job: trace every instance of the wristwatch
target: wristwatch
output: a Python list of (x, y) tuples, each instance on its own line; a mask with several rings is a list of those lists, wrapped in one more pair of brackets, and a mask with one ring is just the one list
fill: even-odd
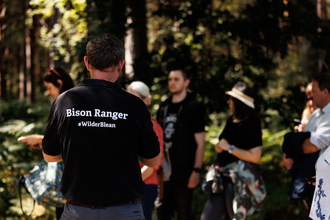
[(195, 168), (197, 167), (193, 168), (193, 171), (197, 172), (195, 173), (200, 173), (201, 171), (201, 169), (199, 168)]
[(235, 148), (235, 146), (233, 145), (231, 145), (228, 151), (231, 155), (232, 153)]

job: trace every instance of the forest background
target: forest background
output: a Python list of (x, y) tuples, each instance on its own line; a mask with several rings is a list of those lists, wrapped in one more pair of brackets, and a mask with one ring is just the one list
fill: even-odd
[[(99, 33), (109, 32), (120, 38), (125, 44), (125, 68), (117, 83), (124, 88), (133, 80), (140, 80), (146, 83), (151, 89), (153, 101), (151, 107), (152, 115), (156, 112), (160, 102), (168, 98), (167, 77), (169, 70), (174, 66), (184, 67), (190, 72), (191, 78), (189, 89), (206, 108), (207, 132), (207, 146), (201, 178), (215, 158), (214, 146), (229, 114), (226, 101), (225, 91), (230, 90), (237, 81), (243, 81), (257, 91), (256, 108), (261, 118), (263, 130), (263, 154), (259, 166), (265, 181), (268, 194), (263, 208), (253, 216), (252, 220), (302, 219), (301, 201), (288, 201), (288, 192), (290, 188), (290, 180), (282, 163), (281, 146), (284, 134), (292, 130), (295, 118), (299, 119), (306, 103), (304, 89), (313, 74), (328, 72), (330, 63), (329, 22), (327, 15), (330, 4), (330, 0), (150, 0), (6, 0), (0, 0), (0, 219), (11, 219), (24, 218), (19, 207), (18, 192), (18, 177), (29, 170), (41, 160), (41, 152), (30, 148), (16, 141), (19, 136), (34, 133), (43, 134), (52, 101), (44, 92), (43, 76), (51, 66), (63, 66), (69, 71), (76, 84), (89, 76), (82, 62), (87, 41)], [(193, 214), (198, 220), (207, 198), (197, 185), (193, 202)], [(40, 219), (54, 219), (54, 209), (37, 205), (31, 218)], [(27, 210), (31, 210), (32, 202), (26, 194), (23, 201)]]

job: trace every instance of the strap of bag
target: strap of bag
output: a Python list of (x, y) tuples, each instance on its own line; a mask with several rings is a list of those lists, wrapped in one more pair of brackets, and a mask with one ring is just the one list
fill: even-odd
[(25, 184), (25, 178), (23, 174), (22, 177), (21, 175), (18, 182), (19, 184), (19, 192), (20, 206), (23, 214), (28, 217), (32, 215), (35, 205), (35, 200), (33, 200), (33, 207), (31, 212), (28, 216), (24, 211), (23, 209), (22, 198), (21, 193), (22, 187), (25, 188), (26, 192), (30, 194)]

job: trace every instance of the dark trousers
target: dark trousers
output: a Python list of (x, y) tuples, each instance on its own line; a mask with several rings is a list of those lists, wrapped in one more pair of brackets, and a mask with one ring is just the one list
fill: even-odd
[(211, 194), (205, 206), (201, 216), (201, 220), (221, 220), (226, 213), (227, 212), (231, 220), (232, 219), (233, 219), (234, 214), (233, 213), (233, 205), (234, 193), (233, 184), (231, 180), (226, 178), (230, 178), (228, 177), (223, 177), (223, 183), (224, 189), (222, 193), (216, 194)]
[(146, 220), (152, 220), (152, 212), (154, 207), (154, 203), (157, 197), (158, 193), (157, 188), (158, 190), (158, 186), (156, 185), (145, 185), (145, 193), (144, 195), (141, 199), (144, 205), (145, 210), (146, 214)]
[(174, 216), (175, 211), (177, 211), (177, 220), (192, 220), (191, 211), (191, 206), (193, 195), (193, 189), (187, 188), (187, 181), (178, 182), (171, 180), (169, 181), (165, 181), (164, 184), (163, 199), (161, 200), (157, 198), (155, 203), (157, 214), (157, 220), (171, 220), (171, 216)]

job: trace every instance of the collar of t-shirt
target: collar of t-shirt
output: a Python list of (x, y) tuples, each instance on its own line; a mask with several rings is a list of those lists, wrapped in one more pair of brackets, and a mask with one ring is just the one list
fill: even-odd
[(77, 86), (87, 86), (85, 85), (92, 86), (103, 86), (110, 87), (114, 89), (117, 89), (122, 90), (122, 88), (117, 84), (109, 81), (98, 79), (85, 79)]

